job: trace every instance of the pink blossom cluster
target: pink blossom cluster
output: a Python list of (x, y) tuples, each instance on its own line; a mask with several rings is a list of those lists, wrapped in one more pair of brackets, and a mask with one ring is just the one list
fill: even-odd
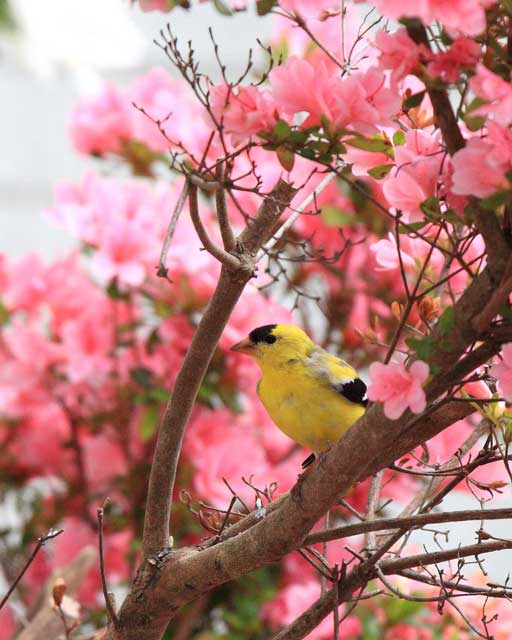
[(444, 25), (450, 33), (455, 34), (461, 33), (471, 36), (475, 36), (481, 33), (485, 27), (485, 9), (495, 4), (495, 0), (451, 0), (447, 3), (443, 0), (420, 0), (414, 3), (406, 4), (397, 0), (371, 0), (371, 4), (375, 5), (382, 14), (388, 18), (397, 19), (404, 17), (418, 18), (427, 24), (438, 21)]
[(388, 87), (384, 74), (375, 68), (343, 78), (339, 76), (338, 70), (328, 67), (323, 60), (315, 63), (293, 56), (270, 72), (271, 90), (254, 87), (241, 88), (234, 92), (222, 85), (214, 87), (212, 105), (216, 120), (223, 123), (227, 133), (233, 134), (233, 142), (237, 143), (245, 138), (264, 130), (271, 131), (278, 118), (293, 123), (298, 114), (308, 114), (301, 122), (301, 127), (322, 126), (325, 119), (333, 131), (354, 130), (361, 133), (375, 133), (380, 126), (390, 125), (400, 109), (400, 97)]
[[(82, 98), (71, 112), (69, 131), (74, 148), (80, 153), (100, 155), (111, 153), (120, 154), (135, 161), (137, 157), (137, 143), (142, 143), (151, 153), (160, 154), (172, 148), (178, 151), (185, 147), (190, 154), (201, 153), (209, 133), (207, 127), (202, 125), (202, 110), (182, 82), (172, 79), (163, 68), (154, 68), (147, 74), (136, 79), (125, 91), (111, 84), (105, 84), (98, 94)], [(193, 120), (194, 128), (189, 125)]]
[(500, 190), (507, 188), (509, 181), (507, 174), (512, 168), (512, 131), (490, 120), (487, 124), (487, 135), (483, 137), (473, 137), (468, 140), (465, 147), (456, 153), (453, 158), (452, 192), (456, 194), (465, 195), (472, 195), (483, 198), (487, 197)]

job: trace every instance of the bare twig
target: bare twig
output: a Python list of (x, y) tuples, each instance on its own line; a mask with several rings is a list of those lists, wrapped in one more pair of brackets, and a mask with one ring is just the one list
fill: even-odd
[(185, 179), (183, 186), (168, 227), (164, 241), (157, 269), (157, 275), (160, 277), (168, 278), (166, 265), (165, 265), (170, 244), (175, 231), (176, 226), (187, 198), (189, 187), (189, 183), (187, 179)]
[(117, 614), (113, 607), (111, 596), (108, 590), (105, 572), (103, 540), (103, 526), (104, 508), (109, 499), (107, 497), (102, 507), (97, 509), (98, 531), (98, 535), (99, 557), (102, 586), (103, 593), (108, 614), (111, 621), (114, 626), (118, 626), (119, 620)]
[(328, 540), (339, 539), (371, 532), (403, 528), (416, 528), (431, 524), (452, 522), (505, 519), (512, 518), (512, 508), (496, 509), (484, 510), (478, 509), (452, 512), (448, 513), (435, 513), (421, 514), (407, 517), (387, 518), (382, 518), (317, 532), (308, 535), (304, 541), (305, 546)]
[(37, 543), (31, 555), (17, 576), (0, 602), (0, 609), (2, 609), (30, 566), (35, 559), (41, 548), (45, 545), (47, 541), (55, 538), (63, 533), (63, 529), (56, 530), (50, 529), (46, 535), (38, 537)]
[(277, 243), (292, 226), (301, 214), (316, 198), (332, 181), (336, 177), (337, 173), (330, 173), (319, 184), (299, 205), (284, 223), (279, 228), (273, 235), (273, 236), (265, 245), (263, 251), (258, 254), (258, 261), (267, 252), (274, 247)]
[(462, 546), (455, 549), (451, 549), (432, 552), (383, 561), (379, 564), (384, 574), (392, 574), (402, 570), (420, 566), (424, 566), (461, 558), (472, 556), (477, 556), (493, 552), (512, 548), (512, 540), (496, 540), (496, 541), (484, 543), (477, 543), (472, 545)]
[(223, 249), (212, 240), (202, 222), (199, 212), (197, 193), (197, 186), (191, 185), (189, 189), (189, 204), (191, 217), (195, 230), (205, 249), (225, 266), (235, 269), (239, 268), (239, 262), (238, 258)]

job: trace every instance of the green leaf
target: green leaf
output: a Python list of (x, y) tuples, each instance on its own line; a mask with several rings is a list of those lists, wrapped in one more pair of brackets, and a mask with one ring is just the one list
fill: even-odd
[(500, 206), (506, 203), (510, 202), (512, 195), (512, 191), (508, 189), (497, 191), (497, 192), (488, 197), (481, 200), (481, 204), (486, 208), (491, 210), (495, 210)]
[(410, 337), (411, 338), (406, 339), (406, 343), (417, 355), (419, 359), (426, 360), (428, 359), (432, 351), (433, 346), (431, 340), (428, 338), (419, 339)]
[(512, 307), (509, 303), (505, 303), (499, 308), (497, 316), (498, 315), (499, 315), (503, 318), (508, 320), (512, 319)]
[(463, 119), (468, 129), (473, 132), (482, 129), (486, 122), (485, 118), (482, 116), (476, 116), (464, 115)]
[(393, 164), (383, 164), (385, 165), (380, 165), (370, 168), (367, 172), (369, 175), (378, 180), (384, 179), (389, 173), (394, 166)]
[(354, 220), (354, 215), (348, 211), (344, 211), (332, 206), (326, 206), (321, 208), (321, 216), (324, 222), (329, 226), (345, 226), (352, 223)]
[(294, 152), (285, 147), (279, 146), (276, 151), (277, 157), (281, 165), (285, 170), (290, 171), (293, 169), (294, 164), (295, 160), (295, 156)]
[(401, 146), (405, 144), (406, 140), (405, 132), (401, 130), (397, 130), (393, 136), (393, 144), (396, 146)]
[(453, 306), (449, 306), (451, 307), (446, 308), (442, 315), (439, 319), (438, 323), (439, 329), (439, 335), (444, 338), (450, 330), (454, 327), (456, 319), (455, 316), (455, 311)]
[(438, 220), (441, 218), (441, 213), (440, 206), (438, 198), (434, 197), (430, 197), (425, 200), (420, 204), (420, 208), (425, 214), (429, 219)]
[(141, 419), (139, 425), (139, 431), (142, 442), (148, 442), (153, 436), (158, 428), (160, 413), (160, 409), (158, 405), (152, 404), (147, 406)]
[(381, 138), (373, 138), (369, 139), (362, 137), (351, 138), (353, 139), (344, 140), (344, 143), (357, 148), (368, 151), (373, 152), (382, 152), (386, 153), (390, 148), (390, 143), (385, 140)]
[(146, 348), (147, 352), (151, 355), (154, 351), (157, 344), (161, 343), (162, 341), (158, 332), (158, 328), (154, 328), (149, 335), (146, 341)]
[(119, 289), (118, 283), (115, 278), (108, 286), (106, 290), (107, 295), (112, 299), (117, 300), (125, 300), (129, 297), (127, 293)]
[(157, 315), (164, 318), (173, 315), (173, 308), (167, 303), (163, 301), (159, 300), (153, 300), (153, 306), (154, 310)]
[(460, 224), (461, 222), (461, 218), (454, 210), (450, 208), (443, 212), (442, 216), (445, 221), (455, 224)]
[(149, 369), (144, 367), (140, 367), (131, 370), (130, 373), (131, 378), (138, 384), (145, 389), (150, 389), (153, 387), (152, 376), (152, 371)]
[(277, 0), (257, 0), (256, 4), (257, 16), (263, 16), (269, 13), (277, 3)]
[(305, 158), (310, 160), (314, 160), (316, 157), (316, 153), (313, 149), (309, 147), (305, 147), (305, 148), (298, 151), (299, 155), (300, 155)]
[(7, 323), (9, 319), (9, 313), (7, 309), (0, 299), (0, 326), (7, 324)]
[(273, 131), (273, 137), (278, 141), (282, 141), (287, 138), (291, 134), (291, 129), (289, 125), (284, 120), (279, 120), (275, 125)]
[(413, 94), (406, 99), (403, 104), (403, 110), (407, 111), (420, 105), (426, 93), (426, 89), (418, 93)]
[(509, 15), (512, 16), (512, 0), (501, 0), (501, 3), (504, 8)]
[(419, 230), (428, 224), (428, 222), (426, 221), (420, 221), (416, 222), (412, 222), (407, 224), (407, 226), (400, 224), (398, 228), (398, 232), (402, 234), (406, 234), (412, 232), (410, 231), (415, 231)]

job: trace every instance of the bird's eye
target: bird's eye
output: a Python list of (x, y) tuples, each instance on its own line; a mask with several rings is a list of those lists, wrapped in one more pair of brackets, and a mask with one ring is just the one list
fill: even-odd
[(277, 339), (276, 337), (272, 335), (269, 335), (265, 338), (265, 342), (269, 344), (271, 344), (275, 343)]

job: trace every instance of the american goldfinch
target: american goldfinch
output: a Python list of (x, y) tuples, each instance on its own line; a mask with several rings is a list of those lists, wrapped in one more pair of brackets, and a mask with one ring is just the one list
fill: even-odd
[[(233, 346), (231, 350), (243, 353), (253, 358), (261, 368), (262, 375), (257, 388), (258, 395), (270, 416), (279, 429), (296, 442), (318, 454), (326, 450), (364, 413), (367, 404), (366, 385), (349, 364), (319, 347), (298, 327), (282, 324), (271, 324), (255, 328), (247, 338)], [(306, 466), (315, 459), (311, 455), (302, 465)]]

